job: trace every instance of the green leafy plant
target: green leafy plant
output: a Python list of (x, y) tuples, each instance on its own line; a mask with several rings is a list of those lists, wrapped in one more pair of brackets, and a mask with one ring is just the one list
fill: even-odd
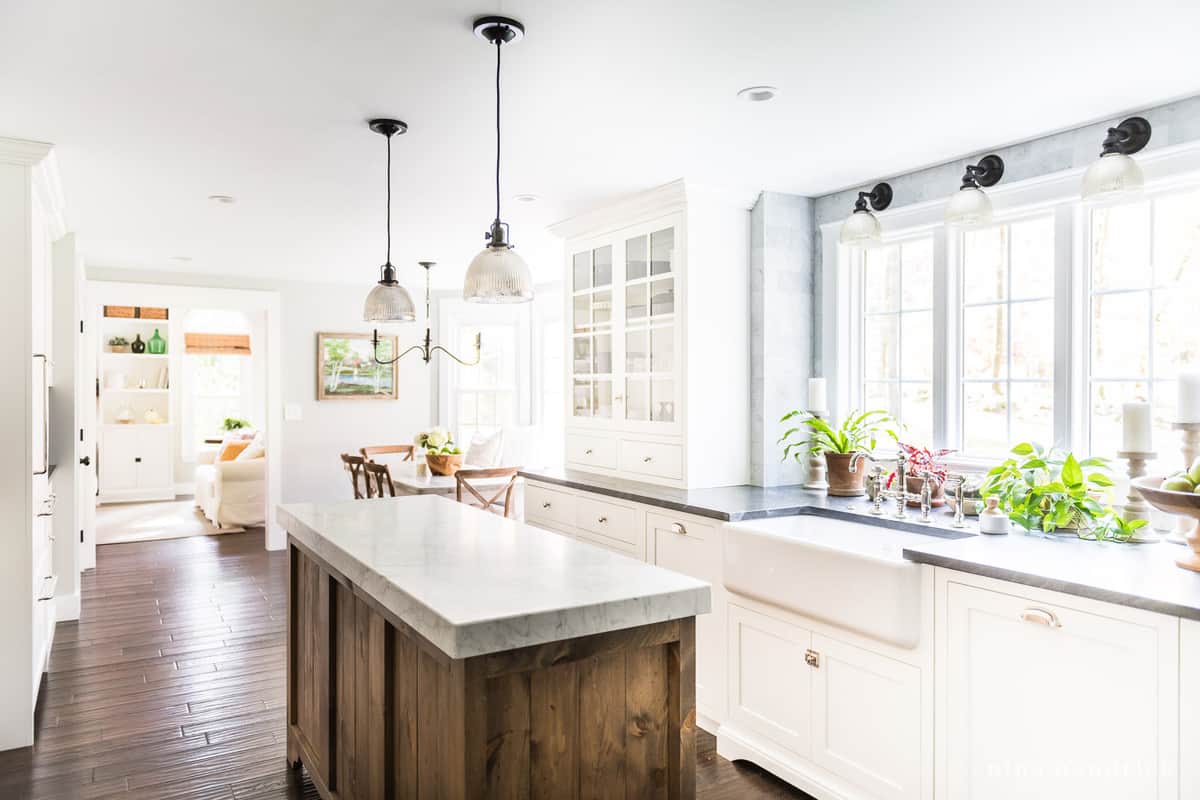
[(781, 418), (781, 422), (788, 422), (799, 417), (799, 424), (789, 428), (777, 442), (784, 445), (783, 459), (792, 458), (799, 461), (802, 454), (873, 452), (881, 435), (887, 434), (893, 441), (898, 439), (896, 420), (884, 410), (852, 411), (837, 429), (824, 420), (806, 411), (793, 410)]
[(1020, 443), (1011, 450), (1013, 456), (989, 471), (981, 488), (981, 497), (997, 496), (1000, 507), (1014, 524), (1027, 531), (1036, 530), (1044, 532), (1073, 529), (1081, 539), (1128, 541), (1146, 521), (1125, 522), (1110, 506), (1101, 502), (1113, 484), (1108, 474), (1109, 464), (1107, 459), (1095, 457), (1080, 460), (1072, 453), (1051, 448), (1045, 449), (1034, 443)]
[(252, 427), (250, 421), (245, 419), (230, 417), (228, 417), (223, 420), (222, 426), (223, 430), (230, 431)]
[(113, 347), (117, 347), (128, 346), (129, 342), (125, 338), (121, 336), (115, 336), (109, 339), (108, 344)]

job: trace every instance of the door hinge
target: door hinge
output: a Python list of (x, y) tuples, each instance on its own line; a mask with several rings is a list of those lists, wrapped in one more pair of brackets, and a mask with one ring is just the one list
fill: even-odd
[(79, 326), (79, 330), (80, 334), (83, 334), (84, 330), (84, 321), (80, 319)]
[(79, 432), (79, 441), (82, 443), (84, 440), (84, 429), (80, 427)]
[(806, 649), (805, 654), (805, 661), (810, 667), (819, 668), (819, 653), (811, 649)]
[(84, 532), (81, 528), (80, 533), (80, 543), (84, 543)]

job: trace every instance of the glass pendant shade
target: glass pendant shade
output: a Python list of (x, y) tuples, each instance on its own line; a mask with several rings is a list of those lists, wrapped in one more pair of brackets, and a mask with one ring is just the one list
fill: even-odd
[(1082, 194), (1083, 200), (1103, 200), (1126, 194), (1136, 194), (1144, 188), (1144, 175), (1138, 163), (1128, 155), (1112, 151), (1103, 155), (1089, 166), (1083, 178)]
[(380, 281), (370, 292), (364, 304), (363, 320), (370, 322), (411, 322), (416, 320), (414, 303), (408, 291), (400, 284)]
[(531, 272), (523, 258), (508, 246), (487, 246), (470, 262), (464, 282), (463, 296), (465, 301), (483, 303), (519, 303), (532, 301), (534, 293)]
[(955, 193), (947, 203), (945, 217), (945, 224), (959, 228), (966, 228), (989, 224), (992, 219), (992, 202), (986, 193), (977, 187), (964, 187)]
[(866, 209), (853, 211), (843, 224), (840, 231), (839, 240), (841, 244), (848, 246), (868, 247), (877, 244), (881, 241), (881, 225), (873, 213)]

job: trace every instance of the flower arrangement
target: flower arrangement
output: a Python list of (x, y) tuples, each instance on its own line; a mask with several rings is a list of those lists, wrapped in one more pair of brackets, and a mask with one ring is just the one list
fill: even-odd
[[(932, 451), (925, 447), (919, 447), (901, 442), (897, 442), (898, 446), (904, 451), (907, 459), (906, 473), (910, 478), (914, 477), (921, 478), (927, 471), (938, 485), (944, 484), (949, 474), (949, 468), (941, 459), (955, 451), (951, 449), (940, 449)], [(896, 478), (896, 473), (892, 472), (888, 477), (887, 486), (890, 489)]]
[(450, 432), (440, 427), (434, 427), (428, 431), (422, 432), (416, 436), (414, 441), (417, 446), (423, 448), (427, 454), (440, 455), (455, 455), (463, 452), (454, 443)]

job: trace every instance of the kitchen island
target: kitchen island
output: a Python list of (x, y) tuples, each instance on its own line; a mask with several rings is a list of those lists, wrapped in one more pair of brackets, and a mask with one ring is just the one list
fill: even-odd
[(281, 505), (278, 520), (288, 532), (288, 759), (304, 764), (324, 798), (629, 797), (694, 798), (694, 617), (710, 610), (709, 584), (441, 498), (427, 496), (338, 503)]

